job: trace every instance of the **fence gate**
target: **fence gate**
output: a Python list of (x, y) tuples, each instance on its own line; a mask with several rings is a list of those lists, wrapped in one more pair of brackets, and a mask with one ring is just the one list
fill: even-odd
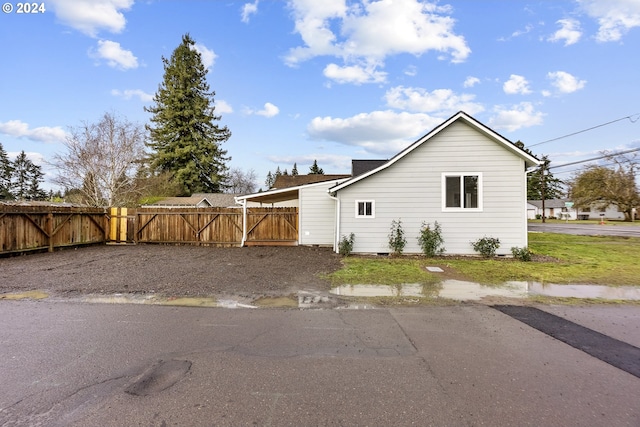
[(125, 207), (117, 208), (119, 207), (110, 207), (109, 236), (108, 243), (113, 244), (125, 244), (129, 242), (133, 242), (133, 238), (135, 215), (135, 211), (132, 212)]
[(247, 208), (247, 232), (245, 246), (294, 246), (298, 244), (298, 209), (294, 207), (286, 208)]

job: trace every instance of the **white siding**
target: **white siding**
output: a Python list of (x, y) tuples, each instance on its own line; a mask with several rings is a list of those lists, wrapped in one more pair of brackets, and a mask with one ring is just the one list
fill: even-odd
[(304, 245), (312, 245), (333, 246), (335, 234), (336, 201), (330, 197), (327, 191), (330, 187), (337, 185), (335, 181), (325, 183), (301, 188), (299, 191), (299, 244)]
[[(354, 253), (389, 253), (388, 236), (392, 219), (401, 220), (407, 241), (405, 253), (421, 253), (417, 240), (422, 221), (433, 224), (436, 220), (441, 225), (447, 254), (476, 254), (469, 243), (485, 236), (499, 238), (501, 243), (498, 254), (509, 254), (512, 246), (523, 247), (527, 245), (526, 222), (526, 181), (524, 160), (461, 121), (456, 121), (389, 167), (379, 172), (340, 190), (337, 195), (340, 199), (340, 235), (347, 235), (352, 232), (355, 236)], [(442, 173), (477, 172), (482, 173), (483, 189), (482, 211), (466, 212), (442, 212)], [(354, 200), (375, 200), (375, 218), (354, 218)]]

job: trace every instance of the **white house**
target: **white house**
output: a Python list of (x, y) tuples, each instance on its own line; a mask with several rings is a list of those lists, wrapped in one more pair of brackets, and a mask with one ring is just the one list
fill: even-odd
[[(594, 206), (587, 208), (577, 208), (574, 206), (568, 206), (566, 202), (573, 203), (568, 199), (551, 199), (545, 201), (544, 213), (546, 218), (574, 220), (578, 219), (581, 220), (595, 219), (600, 220), (625, 220), (624, 213), (619, 210), (615, 205), (609, 205), (604, 209)], [(542, 200), (528, 200), (527, 219), (535, 219), (542, 215)]]
[(463, 112), (459, 112), (379, 167), (334, 186), (329, 191), (336, 200), (338, 213), (334, 246), (337, 251), (340, 238), (353, 233), (355, 237), (353, 253), (389, 253), (388, 238), (392, 220), (401, 220), (407, 241), (404, 253), (421, 253), (417, 238), (423, 222), (432, 224), (436, 221), (441, 225), (446, 254), (474, 254), (471, 242), (483, 237), (499, 238), (501, 244), (497, 255), (510, 254), (510, 247), (527, 247), (527, 224), (526, 175), (527, 169), (538, 165), (540, 161), (502, 136)]
[(400, 220), (407, 239), (405, 253), (421, 253), (417, 239), (423, 221), (432, 224), (436, 221), (441, 225), (446, 254), (474, 254), (470, 242), (486, 236), (500, 239), (499, 255), (510, 254), (510, 247), (527, 247), (527, 222), (526, 177), (527, 169), (539, 165), (538, 159), (519, 148), (510, 141), (463, 112), (460, 111), (388, 161), (355, 162), (351, 177), (343, 177), (237, 197), (236, 200), (246, 208), (251, 203), (297, 202), (299, 210), (299, 244), (330, 245), (337, 251), (341, 237), (353, 233), (355, 237), (353, 253), (389, 253), (388, 236), (392, 220)]

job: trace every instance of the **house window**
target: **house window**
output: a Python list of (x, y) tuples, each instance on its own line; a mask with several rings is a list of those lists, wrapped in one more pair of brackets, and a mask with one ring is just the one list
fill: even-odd
[(443, 210), (450, 210), (454, 211), (463, 210), (482, 210), (482, 175), (479, 173), (463, 174), (443, 174)]
[(356, 218), (371, 218), (375, 217), (375, 201), (356, 201), (355, 206), (356, 204)]

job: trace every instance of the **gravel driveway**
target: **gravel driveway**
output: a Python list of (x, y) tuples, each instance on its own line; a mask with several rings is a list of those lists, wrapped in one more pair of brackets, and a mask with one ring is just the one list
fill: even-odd
[(165, 296), (208, 296), (229, 294), (252, 296), (285, 294), (300, 290), (328, 290), (331, 284), (320, 276), (335, 271), (341, 267), (341, 258), (329, 248), (307, 247), (264, 247), (230, 248), (154, 245), (110, 246), (103, 245), (63, 250), (52, 253), (44, 253), (5, 258), (0, 258), (0, 293), (33, 290), (43, 290), (53, 295), (132, 293), (152, 293)]

